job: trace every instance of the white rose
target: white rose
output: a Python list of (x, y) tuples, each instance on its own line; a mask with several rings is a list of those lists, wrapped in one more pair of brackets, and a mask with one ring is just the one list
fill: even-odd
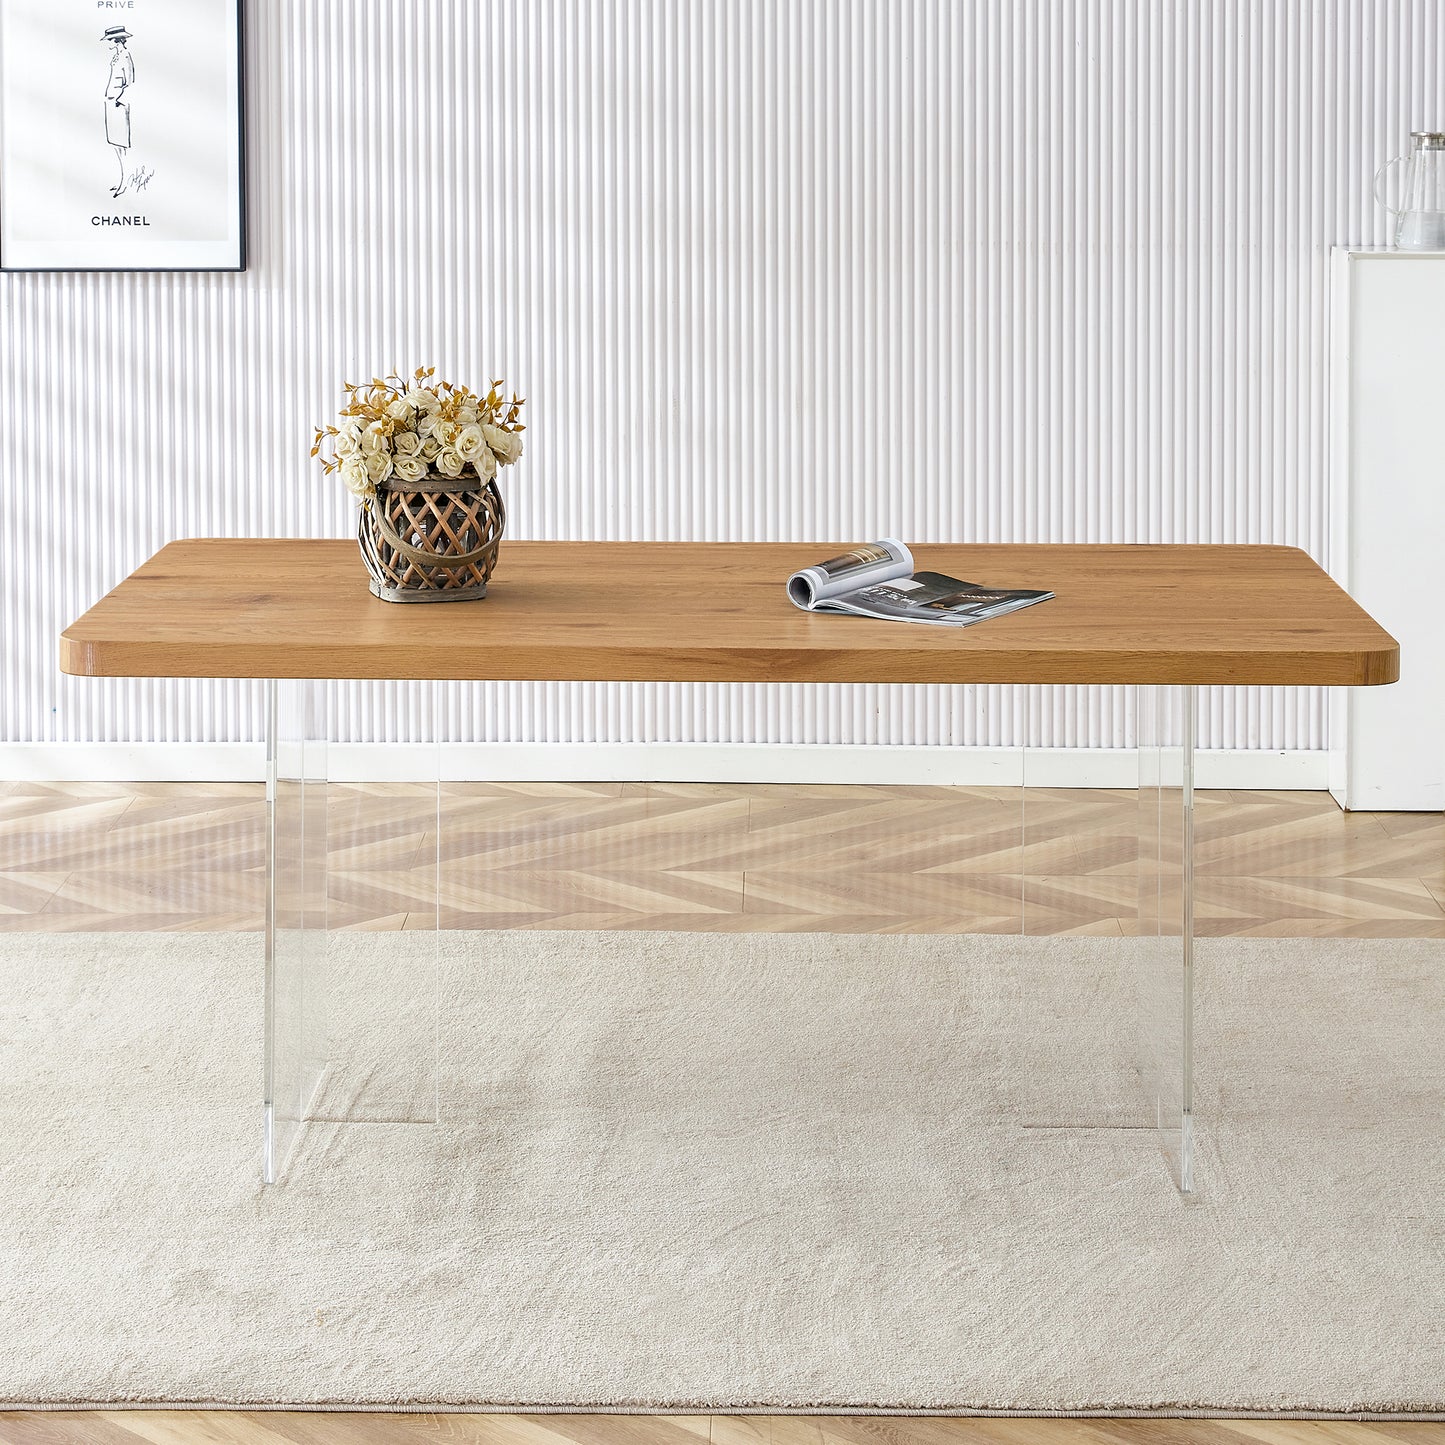
[(481, 425), (472, 424), (460, 427), (452, 446), (464, 461), (474, 461), (486, 447), (486, 442)]
[(497, 470), (497, 461), (490, 450), (484, 446), (478, 456), (472, 460), (472, 464), (480, 478), (484, 480), (490, 480), (495, 477)]
[(432, 413), (428, 413), (421, 416), (417, 422), (416, 429), (418, 435), (425, 439), (435, 435), (437, 427), (442, 424), (441, 418)]
[(378, 483), (387, 479), (392, 475), (394, 468), (393, 460), (390, 453), (386, 451), (373, 451), (366, 457), (365, 466), (372, 481)]
[(411, 420), (411, 409), (404, 398), (397, 398), (390, 403), (386, 410), (386, 415), (395, 421), (409, 424)]
[(460, 429), (454, 422), (439, 419), (434, 423), (433, 434), (445, 449), (453, 446)]
[(404, 401), (415, 413), (430, 409), (435, 400), (434, 394), (413, 385), (404, 393)]
[(484, 425), (484, 434), (488, 445), (499, 463), (503, 465), (510, 465), (520, 457), (522, 450), (522, 439), (520, 435), (491, 425)]
[(354, 496), (365, 499), (374, 495), (375, 488), (365, 463), (359, 456), (351, 456), (341, 463), (340, 473), (343, 483)]
[(405, 481), (418, 482), (425, 478), (428, 470), (426, 462), (423, 458), (415, 454), (397, 455), (394, 461), (394, 475)]
[(413, 456), (420, 452), (422, 444), (421, 439), (415, 431), (404, 430), (395, 433), (392, 439), (392, 447), (394, 455), (398, 458), (405, 456)]
[(479, 420), (479, 411), (475, 404), (467, 403), (460, 407), (457, 414), (457, 420), (464, 426), (475, 425)]
[(449, 449), (442, 449), (435, 460), (435, 466), (438, 472), (449, 478), (454, 478), (460, 476), (464, 465), (463, 460), (456, 451)]
[(375, 452), (379, 450), (389, 450), (389, 432), (382, 422), (371, 422), (365, 429), (362, 438), (362, 448), (368, 452)]
[(362, 425), (355, 417), (343, 419), (339, 424), (336, 439), (336, 446), (338, 451), (355, 451), (360, 445), (363, 429)]
[(420, 449), (420, 455), (428, 461), (434, 461), (442, 449), (439, 442), (433, 437), (427, 437), (422, 443)]

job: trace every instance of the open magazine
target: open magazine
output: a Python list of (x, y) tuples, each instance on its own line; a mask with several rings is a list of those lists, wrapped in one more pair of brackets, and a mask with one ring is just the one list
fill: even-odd
[(894, 539), (881, 539), (795, 573), (787, 581), (788, 597), (800, 608), (811, 611), (837, 611), (875, 618), (955, 627), (966, 626), (1053, 598), (1051, 591), (990, 588), (930, 572), (915, 572), (912, 554), (904, 544)]

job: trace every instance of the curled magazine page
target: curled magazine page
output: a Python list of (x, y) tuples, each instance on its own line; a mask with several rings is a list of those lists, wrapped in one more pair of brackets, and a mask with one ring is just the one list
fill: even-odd
[(987, 587), (934, 572), (914, 572), (914, 559), (908, 547), (895, 539), (889, 538), (861, 545), (827, 561), (800, 570), (787, 579), (788, 598), (802, 610), (849, 613), (858, 616), (936, 626), (964, 627), (1051, 599), (1054, 593), (1041, 589)]
[(794, 604), (805, 610), (810, 610), (831, 599), (894, 579), (909, 576), (913, 570), (913, 559), (908, 547), (896, 539), (885, 538), (873, 543), (861, 545), (827, 561), (799, 570), (787, 580), (787, 594)]

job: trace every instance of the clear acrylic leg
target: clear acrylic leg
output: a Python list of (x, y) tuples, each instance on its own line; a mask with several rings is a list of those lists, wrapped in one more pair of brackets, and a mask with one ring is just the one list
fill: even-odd
[(328, 888), (327, 754), (329, 730), (329, 692), (325, 682), (272, 680), (267, 688), (267, 872), (265, 1006), (264, 1180), (275, 1183), (296, 1142), (302, 1125), (313, 1114), (330, 1051), (325, 977)]
[(386, 779), (365, 778), (330, 740), (334, 684), (279, 679), (268, 686), (268, 894), (266, 932), (266, 1046), (264, 1180), (274, 1182), (286, 1171), (307, 1124), (435, 1124), (438, 1114), (439, 939), (438, 924), (439, 775), (434, 683), (399, 688), (398, 712), (415, 739), (388, 750)]
[(1195, 1192), (1193, 1089), (1193, 767), (1196, 689), (1191, 686), (1142, 686), (1136, 689), (1139, 817), (1138, 880), (1139, 885), (1138, 1060), (1147, 1118), (1153, 1123), (1176, 1184), (1185, 1195)]

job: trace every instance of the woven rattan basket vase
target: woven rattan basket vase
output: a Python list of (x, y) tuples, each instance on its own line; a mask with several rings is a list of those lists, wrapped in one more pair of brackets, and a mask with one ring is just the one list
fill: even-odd
[(505, 522), (504, 502), (495, 483), (429, 476), (418, 483), (379, 483), (375, 498), (360, 510), (357, 540), (370, 577), (370, 589), (377, 597), (394, 602), (440, 602), (482, 599), (495, 565)]

